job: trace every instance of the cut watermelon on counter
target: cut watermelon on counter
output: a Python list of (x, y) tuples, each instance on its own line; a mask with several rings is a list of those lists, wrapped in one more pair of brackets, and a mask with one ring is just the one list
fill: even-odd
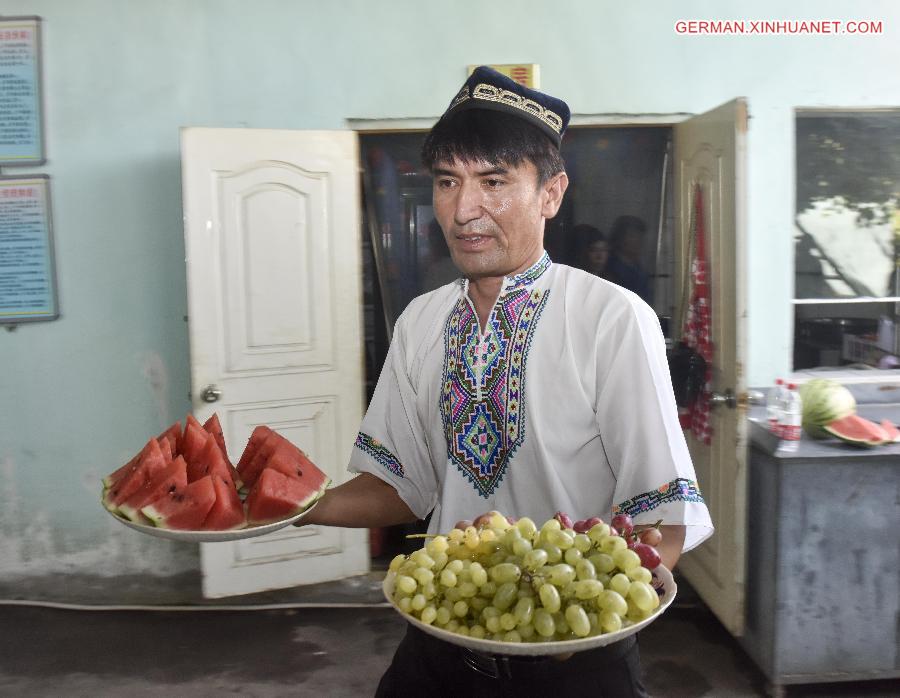
[(246, 519), (243, 505), (233, 484), (217, 473), (212, 477), (216, 499), (201, 527), (205, 530), (229, 530), (246, 527)]
[(249, 524), (261, 524), (284, 519), (304, 511), (320, 498), (324, 490), (308, 485), (304, 480), (290, 477), (273, 469), (265, 468), (260, 475), (247, 497), (246, 502), (247, 519)]
[(892, 443), (900, 442), (900, 431), (889, 419), (883, 419), (880, 423), (881, 428), (885, 431), (888, 441)]
[(208, 476), (189, 484), (182, 489), (167, 494), (141, 509), (142, 514), (148, 518), (153, 525), (162, 528), (185, 530), (199, 530), (202, 526), (209, 513), (216, 501), (216, 492), (212, 476)]
[(183, 457), (179, 455), (143, 485), (123, 503), (118, 506), (118, 513), (131, 521), (140, 522), (146, 521), (140, 512), (141, 508), (166, 495), (185, 488), (188, 484), (186, 466)]
[(878, 424), (855, 414), (852, 414), (829, 423), (822, 428), (826, 433), (850, 444), (861, 447), (872, 447), (886, 443), (890, 441), (888, 433)]

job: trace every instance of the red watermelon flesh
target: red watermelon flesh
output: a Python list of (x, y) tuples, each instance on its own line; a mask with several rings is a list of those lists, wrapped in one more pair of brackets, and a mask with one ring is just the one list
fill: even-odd
[(236, 487), (231, 475), (231, 471), (212, 434), (206, 433), (206, 445), (200, 455), (195, 457), (188, 465), (187, 473), (189, 482), (196, 481), (207, 475), (218, 475), (226, 479), (232, 487)]
[(191, 414), (187, 414), (186, 419), (185, 430), (189, 425), (193, 425), (202, 429), (202, 426), (198, 420)]
[(889, 441), (889, 435), (880, 425), (857, 415), (853, 414), (829, 423), (823, 427), (824, 431), (847, 443), (859, 446), (868, 447), (879, 445)]
[(265, 469), (273, 469), (295, 479), (302, 479), (310, 488), (322, 491), (329, 485), (330, 479), (304, 455), (295, 453), (286, 448), (280, 448), (275, 451), (266, 463)]
[(260, 425), (255, 427), (237, 465), (238, 472), (243, 476), (243, 472), (255, 456), (258, 449), (266, 439), (272, 432), (271, 428), (265, 425)]
[(157, 437), (157, 441), (159, 444), (164, 458), (167, 463), (172, 462), (175, 455), (174, 451), (172, 449), (171, 443), (167, 438), (161, 437)]
[(165, 468), (166, 462), (158, 442), (155, 438), (150, 440), (135, 460), (129, 471), (119, 478), (104, 492), (103, 503), (109, 510), (114, 511), (158, 472)]
[(246, 498), (247, 519), (250, 524), (258, 524), (281, 520), (289, 517), (306, 509), (322, 495), (318, 489), (310, 487), (302, 480), (287, 476), (273, 469), (265, 468)]
[(164, 438), (168, 440), (170, 444), (172, 453), (176, 454), (180, 453), (180, 444), (182, 433), (180, 422), (176, 422), (156, 438), (159, 440)]
[(283, 436), (273, 431), (258, 448), (252, 460), (240, 474), (246, 488), (251, 488), (268, 462), (276, 452), (282, 452), (300, 464), (311, 464), (303, 452)]
[(216, 499), (201, 527), (205, 530), (228, 530), (245, 527), (246, 523), (245, 513), (237, 491), (232, 483), (216, 473), (213, 477), (213, 483)]
[(215, 413), (202, 425), (204, 430), (213, 435), (223, 455), (228, 459), (226, 446), (223, 431), (217, 415), (218, 414)]
[(212, 413), (214, 414), (203, 424), (203, 428), (214, 436), (219, 447), (231, 472), (231, 479), (239, 489), (242, 485), (240, 475), (228, 456), (224, 437), (224, 433), (216, 413)]
[(896, 442), (900, 441), (900, 431), (889, 419), (883, 419), (880, 424), (881, 428), (885, 431), (889, 442)]
[(189, 466), (200, 460), (206, 445), (209, 434), (198, 424), (189, 422), (185, 429), (181, 444), (181, 452)]
[(181, 530), (199, 530), (210, 511), (216, 500), (216, 493), (212, 476), (208, 476), (191, 483), (182, 489), (166, 494), (140, 510), (156, 527)]
[(172, 493), (187, 486), (187, 479), (186, 464), (182, 456), (178, 456), (157, 473), (136, 492), (118, 507), (118, 512), (125, 517), (133, 521), (138, 521), (144, 519), (139, 509), (160, 498), (167, 493)]

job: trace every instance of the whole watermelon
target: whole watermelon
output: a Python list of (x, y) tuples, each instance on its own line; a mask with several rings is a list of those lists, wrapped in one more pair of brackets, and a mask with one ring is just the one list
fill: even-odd
[(807, 434), (814, 438), (821, 439), (831, 437), (824, 427), (830, 423), (856, 413), (856, 403), (855, 399), (848, 389), (836, 381), (825, 379), (814, 379), (802, 385), (799, 389), (802, 402), (802, 425)]

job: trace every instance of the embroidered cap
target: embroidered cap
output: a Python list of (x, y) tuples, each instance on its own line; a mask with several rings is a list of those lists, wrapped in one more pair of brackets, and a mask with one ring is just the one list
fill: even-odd
[(561, 100), (521, 85), (510, 78), (486, 66), (480, 66), (474, 70), (472, 74), (452, 101), (442, 118), (446, 118), (460, 111), (468, 109), (485, 109), (499, 111), (520, 117), (541, 129), (554, 143), (558, 148), (570, 118), (570, 110), (566, 103)]

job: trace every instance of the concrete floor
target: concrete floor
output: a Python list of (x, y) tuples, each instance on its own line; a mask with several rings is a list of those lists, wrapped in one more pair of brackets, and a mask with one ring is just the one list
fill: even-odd
[[(69, 610), (21, 605), (0, 605), (0, 696), (88, 697), (120, 695), (138, 698), (162, 696), (184, 698), (230, 695), (264, 698), (279, 696), (371, 696), (403, 632), (404, 622), (392, 609), (386, 607), (274, 609), (262, 610), (245, 599), (227, 609), (192, 607), (177, 611), (101, 610)], [(766, 695), (766, 680), (737, 643), (702, 604), (680, 589), (681, 601), (639, 635), (646, 685), (657, 698), (745, 697)], [(900, 681), (882, 681), (788, 687), (787, 697), (822, 698), (829, 696), (883, 698), (900, 696)]]

